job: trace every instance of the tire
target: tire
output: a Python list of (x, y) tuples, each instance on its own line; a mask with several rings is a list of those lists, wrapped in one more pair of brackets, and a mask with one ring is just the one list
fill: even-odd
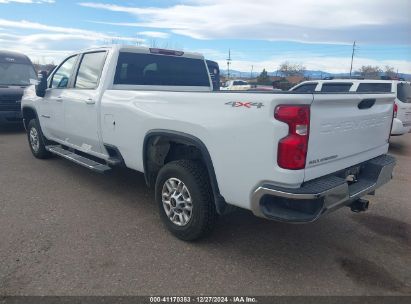
[(51, 153), (50, 152), (46, 150), (45, 145), (46, 141), (40, 127), (39, 123), (37, 119), (32, 119), (29, 123), (27, 129), (27, 135), (30, 149), (34, 157), (38, 158), (39, 159), (46, 159), (51, 157)]
[[(218, 216), (212, 196), (212, 192), (206, 168), (199, 162), (187, 160), (179, 160), (167, 164), (160, 170), (156, 180), (155, 195), (159, 208), (160, 216), (168, 230), (181, 240), (188, 241), (193, 241), (206, 236), (212, 231)], [(189, 211), (191, 201), (191, 212)], [(182, 182), (179, 185), (178, 181)]]

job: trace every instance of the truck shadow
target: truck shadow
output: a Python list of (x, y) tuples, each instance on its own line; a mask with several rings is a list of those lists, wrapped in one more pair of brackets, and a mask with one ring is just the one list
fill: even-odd
[[(340, 280), (345, 280), (357, 286), (370, 294), (379, 294), (386, 292), (401, 294), (411, 294), (411, 286), (403, 279), (393, 269), (390, 259), (407, 260), (409, 248), (410, 226), (382, 216), (367, 214), (351, 221), (350, 211), (342, 209), (336, 213), (322, 219), (315, 223), (294, 225), (269, 221), (257, 218), (250, 212), (241, 210), (221, 218), (213, 235), (197, 244), (200, 248), (214, 249), (221, 254), (220, 258), (229, 257), (226, 263), (247, 263), (258, 272), (270, 271), (272, 276), (277, 276), (279, 272), (297, 272), (302, 277), (308, 277), (326, 273), (333, 269), (334, 276), (340, 274)], [(396, 248), (396, 252), (390, 252), (389, 248)], [(384, 226), (387, 221), (390, 225)]]
[(393, 136), (390, 138), (390, 142), (389, 151), (391, 154), (402, 156), (407, 156), (411, 155), (411, 150), (409, 146), (409, 142), (411, 139), (411, 133), (399, 136)]
[(400, 142), (391, 142), (390, 144), (389, 151), (390, 153), (395, 155), (406, 156), (411, 154), (411, 152), (409, 148), (405, 145)]

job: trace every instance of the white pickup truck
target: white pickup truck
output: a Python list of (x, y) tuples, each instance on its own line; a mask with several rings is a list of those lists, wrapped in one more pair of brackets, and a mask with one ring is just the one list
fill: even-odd
[(402, 135), (411, 132), (411, 86), (410, 82), (394, 80), (372, 80), (366, 79), (362, 80), (346, 79), (333, 79), (331, 80), (316, 80), (303, 82), (290, 89), (290, 91), (305, 93), (321, 92), (325, 93), (336, 92), (355, 92), (359, 93), (372, 92), (392, 92), (396, 97), (394, 105), (394, 118), (392, 126), (391, 135)]
[(181, 239), (193, 240), (203, 236), (211, 230), (218, 215), (224, 214), (234, 206), (250, 210), (258, 217), (294, 223), (312, 222), (328, 212), (347, 205), (355, 212), (367, 210), (368, 202), (362, 198), (391, 179), (395, 160), (387, 155), (389, 135), (393, 117), (393, 104), (395, 96), (391, 94), (327, 93), (291, 93), (213, 92), (204, 56), (187, 52), (124, 46), (115, 46), (92, 49), (73, 54), (63, 61), (46, 80), (42, 73), (38, 85), (27, 88), (22, 101), (22, 110), (30, 148), (35, 157), (43, 159), (55, 154), (98, 172), (105, 172), (116, 166), (124, 166), (144, 173), (147, 184), (155, 187), (155, 198), (159, 206), (160, 214), (168, 229)]
[(248, 82), (241, 80), (230, 80), (226, 82), (223, 87), (220, 88), (220, 90), (233, 91), (244, 91), (249, 90), (252, 88), (250, 84)]

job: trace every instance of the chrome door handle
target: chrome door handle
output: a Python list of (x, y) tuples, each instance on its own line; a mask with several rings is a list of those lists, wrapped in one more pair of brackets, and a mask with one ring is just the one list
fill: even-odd
[(63, 98), (61, 97), (57, 97), (56, 100), (58, 102), (63, 102)]
[(88, 98), (87, 100), (86, 98), (86, 104), (95, 104), (95, 102), (92, 98)]

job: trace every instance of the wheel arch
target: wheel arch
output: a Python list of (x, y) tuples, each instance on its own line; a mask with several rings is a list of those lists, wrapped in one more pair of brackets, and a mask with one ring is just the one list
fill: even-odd
[(209, 152), (205, 144), (198, 138), (189, 134), (177, 131), (158, 129), (154, 130), (151, 130), (145, 134), (143, 149), (143, 162), (145, 181), (149, 187), (153, 185), (155, 181), (154, 176), (156, 177), (157, 173), (155, 172), (150, 172), (149, 160), (150, 154), (150, 145), (154, 145), (160, 141), (176, 143), (195, 147), (200, 152), (202, 161), (206, 167), (212, 190), (217, 212), (221, 214), (225, 213), (228, 205), (220, 192), (212, 160)]
[(38, 119), (38, 115), (36, 109), (30, 106), (24, 106), (22, 109), (23, 119), (23, 123), (25, 128), (27, 129), (28, 124), (31, 119)]

